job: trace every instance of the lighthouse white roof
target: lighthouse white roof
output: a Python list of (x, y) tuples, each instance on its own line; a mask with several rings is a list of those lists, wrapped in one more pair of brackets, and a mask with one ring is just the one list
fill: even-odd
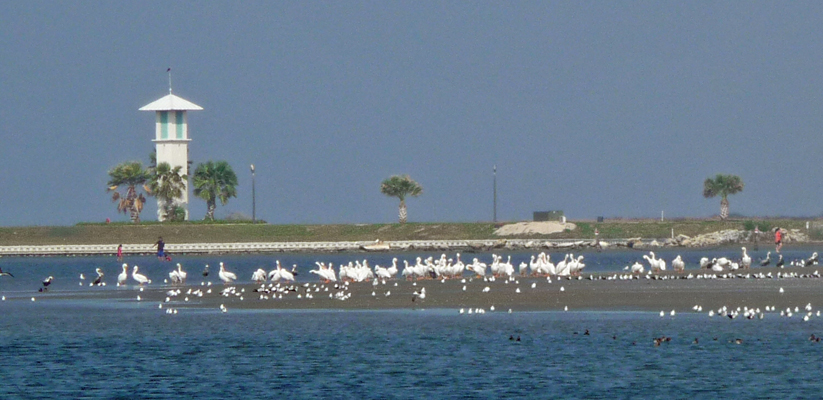
[(153, 102), (146, 105), (139, 109), (141, 111), (161, 111), (184, 110), (203, 110), (203, 108), (189, 101), (170, 93), (169, 94)]

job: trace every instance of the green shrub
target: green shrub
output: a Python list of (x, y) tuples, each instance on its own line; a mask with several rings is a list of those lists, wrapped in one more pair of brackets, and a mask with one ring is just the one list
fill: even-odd
[(743, 223), (744, 230), (752, 231), (756, 228), (761, 232), (767, 232), (773, 228), (770, 223), (766, 221), (756, 221), (748, 220)]

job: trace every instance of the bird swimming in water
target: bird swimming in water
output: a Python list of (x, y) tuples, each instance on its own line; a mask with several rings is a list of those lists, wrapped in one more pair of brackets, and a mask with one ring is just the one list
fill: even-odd
[(204, 277), (207, 277), (209, 274), (209, 266), (210, 265), (206, 264), (202, 273), (203, 278)]

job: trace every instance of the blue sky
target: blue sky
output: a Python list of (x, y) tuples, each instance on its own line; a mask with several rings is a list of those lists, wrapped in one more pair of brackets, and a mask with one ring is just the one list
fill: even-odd
[[(367, 223), (396, 221), (397, 201), (379, 193), (379, 182), (393, 174), (409, 174), (425, 188), (422, 196), (408, 200), (411, 221), (486, 221), (492, 218), (492, 166), (498, 167), (498, 220), (528, 220), (533, 211), (563, 209), (570, 218), (632, 217), (705, 217), (719, 213), (719, 200), (702, 198), (702, 180), (717, 173), (740, 174), (747, 187), (730, 198), (732, 212), (750, 215), (820, 216), (823, 173), (819, 167), (823, 102), (823, 30), (823, 3), (811, 2), (161, 2), (0, 2), (0, 199), (0, 225), (68, 225), (83, 221), (122, 220), (105, 190), (108, 169), (123, 161), (147, 159), (153, 149), (154, 115), (137, 109), (168, 93), (166, 69), (172, 67), (174, 93), (205, 108), (189, 115), (192, 161), (227, 160), (240, 177), (239, 194), (217, 213), (251, 212), (250, 163), (257, 167), (257, 216), (272, 223)], [(193, 198), (190, 209), (194, 220), (205, 214), (205, 203)], [(153, 204), (144, 211), (143, 219), (155, 219)]]

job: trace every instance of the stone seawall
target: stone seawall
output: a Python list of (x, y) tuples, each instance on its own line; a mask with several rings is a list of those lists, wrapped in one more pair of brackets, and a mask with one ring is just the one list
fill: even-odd
[[(199, 243), (167, 244), (165, 248), (167, 253), (175, 255), (279, 253), (288, 252), (370, 252), (388, 251), (455, 252), (490, 251), (498, 249), (513, 251), (522, 250), (568, 250), (594, 248), (599, 245), (593, 240), (567, 239), (540, 240), (531, 239), (491, 239), (487, 240), (434, 240), (370, 242), (263, 242), (241, 243)], [(646, 249), (660, 247), (711, 247), (753, 241), (752, 232), (727, 230), (691, 237), (680, 235), (672, 239), (647, 239), (639, 238), (602, 240), (599, 246), (604, 249), (618, 248)], [(0, 256), (76, 256), (115, 255), (117, 245), (102, 244), (100, 245), (50, 245), (28, 246), (0, 246)], [(146, 255), (156, 253), (152, 244), (123, 244), (124, 254), (131, 255)], [(790, 230), (785, 236), (785, 243), (797, 243), (808, 242), (808, 236), (798, 230)], [(761, 234), (760, 243), (771, 243), (771, 237), (767, 234)]]
[[(303, 252), (366, 252), (389, 251), (487, 251), (495, 249), (506, 249), (510, 250), (525, 249), (579, 248), (593, 245), (593, 241), (569, 240), (545, 240), (492, 239), (488, 240), (442, 240), (420, 241), (362, 242), (265, 242), (243, 243), (204, 243), (166, 244), (165, 249), (170, 255), (225, 254)], [(111, 255), (116, 254), (117, 245), (106, 244), (104, 245), (50, 245), (28, 246), (0, 246), (0, 256), (78, 256)], [(127, 255), (146, 255), (156, 253), (152, 244), (123, 244), (123, 252)]]

